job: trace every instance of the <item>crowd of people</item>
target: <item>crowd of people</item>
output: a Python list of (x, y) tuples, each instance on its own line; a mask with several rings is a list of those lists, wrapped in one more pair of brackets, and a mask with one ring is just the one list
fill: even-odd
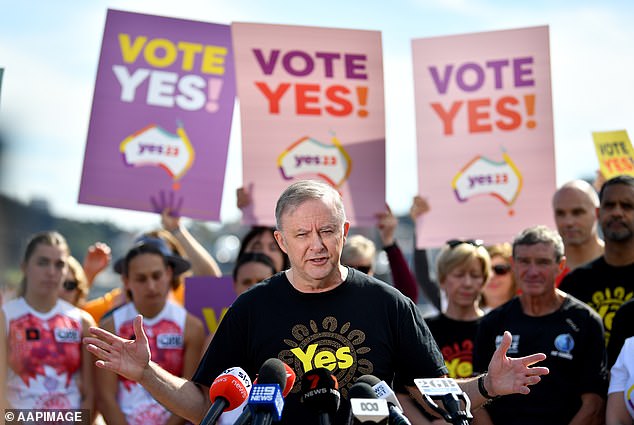
[[(475, 424), (633, 424), (634, 408), (634, 177), (620, 176), (604, 182), (599, 192), (583, 180), (566, 183), (554, 193), (552, 207), (557, 230), (538, 225), (523, 230), (511, 242), (487, 245), (485, 241), (449, 235), (437, 258), (434, 282), (428, 266), (410, 268), (394, 237), (398, 221), (389, 208), (377, 214), (376, 229), (381, 246), (360, 235), (351, 235), (339, 193), (326, 184), (303, 180), (290, 185), (277, 200), (275, 227), (255, 226), (243, 237), (233, 273), (236, 298), (213, 335), (205, 336), (204, 324), (183, 307), (186, 276), (222, 276), (214, 259), (170, 210), (161, 212), (162, 229), (140, 235), (124, 257), (111, 261), (108, 245), (96, 243), (88, 249), (82, 264), (71, 255), (64, 237), (53, 230), (33, 235), (26, 246), (22, 263), (23, 280), (18, 299), (5, 301), (0, 312), (0, 383), (0, 401), (4, 408), (90, 409), (94, 420), (112, 424), (154, 424), (199, 423), (209, 407), (208, 391), (215, 378), (229, 367), (240, 366), (254, 379), (265, 360), (276, 357), (295, 371), (297, 383), (286, 396), (282, 424), (318, 423), (318, 417), (308, 417), (302, 404), (301, 377), (315, 368), (327, 368), (335, 376), (343, 401), (332, 415), (332, 423), (347, 424), (351, 414), (347, 393), (360, 376), (370, 374), (392, 385), (411, 424), (447, 423), (428, 408), (414, 384), (414, 378), (453, 377), (470, 400)], [(121, 277), (121, 287), (101, 297), (87, 300), (92, 281), (110, 264)], [(373, 277), (377, 250), (385, 250), (389, 263), (393, 287)], [(431, 208), (424, 198), (415, 197), (410, 214), (415, 220)], [(421, 297), (435, 307), (438, 313), (425, 318), (417, 304)], [(239, 206), (248, 205), (248, 193), (240, 191)], [(425, 250), (416, 250), (415, 257), (427, 258)]]

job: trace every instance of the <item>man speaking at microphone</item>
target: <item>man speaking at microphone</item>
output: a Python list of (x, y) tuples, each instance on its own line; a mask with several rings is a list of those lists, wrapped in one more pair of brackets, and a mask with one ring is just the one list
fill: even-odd
[[(198, 424), (210, 405), (206, 396), (208, 388), (219, 373), (232, 366), (240, 366), (253, 378), (264, 361), (274, 356), (293, 367), (297, 377), (295, 388), (286, 397), (281, 424), (317, 424), (320, 420), (303, 409), (299, 390), (304, 373), (319, 367), (327, 368), (336, 377), (343, 400), (356, 378), (369, 373), (389, 383), (398, 382), (415, 394), (414, 378), (444, 376), (447, 372), (443, 359), (415, 304), (389, 285), (340, 264), (340, 256), (349, 228), (340, 194), (328, 185), (314, 181), (298, 181), (287, 188), (277, 201), (275, 238), (290, 260), (290, 268), (253, 287), (236, 300), (223, 319), (207, 351), (191, 381), (173, 376), (151, 362), (140, 316), (135, 323), (136, 339), (129, 342), (100, 329), (90, 329), (94, 336), (85, 339), (89, 351), (97, 357), (96, 367), (109, 369), (141, 384), (159, 401), (175, 413)], [(529, 392), (528, 386), (538, 383), (541, 375), (548, 373), (546, 368), (529, 366), (544, 359), (543, 353), (516, 359), (505, 357), (511, 335), (506, 335), (507, 339), (493, 355), (483, 384), (489, 395), (498, 395)], [(476, 407), (486, 402), (475, 378), (460, 383)], [(347, 405), (343, 401), (334, 424), (346, 424), (348, 417)]]

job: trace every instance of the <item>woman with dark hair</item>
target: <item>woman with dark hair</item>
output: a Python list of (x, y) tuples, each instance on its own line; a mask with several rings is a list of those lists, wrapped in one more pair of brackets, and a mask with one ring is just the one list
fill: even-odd
[(21, 266), (24, 276), (20, 290), (20, 297), (3, 305), (0, 314), (0, 402), (4, 408), (27, 409), (92, 409), (94, 400), (92, 358), (82, 345), (82, 337), (89, 334), (89, 327), (94, 325), (92, 318), (85, 312), (58, 297), (67, 275), (70, 252), (64, 236), (56, 232), (43, 232), (33, 236), (27, 245)]
[(77, 307), (82, 307), (85, 303), (90, 289), (88, 279), (81, 264), (81, 263), (72, 256), (68, 256), (68, 270), (64, 281), (59, 293), (60, 298)]
[(233, 272), (233, 287), (237, 297), (254, 285), (268, 278), (276, 273), (275, 267), (273, 262), (267, 255), (259, 253), (243, 253), (237, 260)]
[[(277, 273), (273, 262), (266, 254), (249, 252), (241, 254), (236, 261), (233, 271), (233, 287), (236, 297), (240, 295), (256, 284), (263, 281), (268, 278)], [(204, 352), (213, 337), (213, 332), (206, 339), (204, 345)], [(237, 419), (230, 415), (224, 415), (220, 418), (225, 418), (222, 423), (228, 423), (226, 417)]]
[(280, 248), (275, 239), (274, 234), (275, 229), (273, 227), (261, 226), (253, 226), (246, 235), (242, 238), (238, 256), (239, 259), (244, 253), (260, 253), (268, 256), (273, 261), (276, 272), (282, 271), (288, 269), (289, 265), (288, 257)]
[[(171, 284), (172, 290), (169, 296), (180, 305), (184, 305), (184, 278), (188, 276), (206, 276), (221, 277), (221, 272), (215, 260), (193, 236), (181, 222), (180, 217), (172, 215), (168, 209), (161, 213), (162, 228), (144, 233), (135, 240), (135, 244), (147, 239), (160, 240), (168, 246), (172, 253), (190, 262), (192, 268), (185, 274), (173, 277)], [(87, 302), (83, 307), (87, 311), (98, 321), (106, 314), (127, 301), (125, 294), (120, 287), (114, 289), (103, 296)], [(120, 273), (116, 262), (113, 267), (116, 272)]]
[[(291, 266), (287, 255), (280, 248), (274, 236), (275, 228), (267, 226), (254, 225), (241, 240), (241, 244), (237, 258), (240, 258), (243, 254), (252, 252), (265, 254), (274, 262), (276, 272), (286, 270)], [(252, 206), (251, 201), (251, 192), (252, 188), (246, 188), (242, 187), (237, 189), (236, 195), (237, 199), (237, 206), (246, 216), (250, 215), (249, 210)]]
[[(179, 256), (173, 255), (164, 241), (155, 239), (142, 241), (133, 247), (124, 258), (114, 265), (120, 271), (125, 290), (131, 301), (115, 310), (100, 322), (101, 327), (127, 339), (135, 336), (134, 327), (139, 325), (139, 314), (143, 316), (143, 332), (148, 340), (151, 351), (152, 360), (165, 369), (178, 376), (188, 377), (193, 374), (201, 353), (204, 336), (203, 323), (181, 307), (167, 298), (174, 279), (190, 269), (190, 263)], [(148, 392), (137, 383), (131, 382), (103, 369), (99, 369), (97, 373), (100, 382), (99, 401), (100, 410), (108, 424), (145, 424), (156, 425), (184, 423), (184, 420), (173, 415), (150, 396)]]

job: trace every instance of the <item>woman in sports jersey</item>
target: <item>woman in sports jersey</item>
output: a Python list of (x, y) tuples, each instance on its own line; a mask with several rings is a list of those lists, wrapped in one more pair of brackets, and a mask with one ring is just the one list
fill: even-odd
[(89, 327), (95, 325), (91, 316), (58, 297), (68, 270), (69, 248), (63, 236), (56, 232), (43, 232), (33, 236), (27, 245), (21, 266), (24, 276), (19, 298), (6, 303), (0, 312), (0, 387), (2, 392), (0, 400), (4, 408), (27, 409), (92, 409), (94, 400), (92, 358), (82, 345), (82, 337), (88, 334)]
[[(188, 378), (193, 374), (201, 356), (204, 337), (203, 323), (173, 301), (167, 300), (173, 278), (190, 269), (190, 264), (181, 257), (173, 255), (167, 244), (160, 239), (138, 243), (127, 254), (121, 263), (121, 274), (125, 290), (132, 301), (118, 308), (100, 322), (101, 327), (118, 335), (129, 339), (134, 337), (135, 317), (143, 315), (143, 324), (144, 336), (148, 339), (152, 361), (176, 375)], [(127, 380), (101, 368), (97, 373), (99, 385), (98, 397), (100, 410), (108, 424), (135, 424), (156, 425), (184, 423), (183, 419), (173, 415), (150, 396), (148, 392), (138, 383)]]

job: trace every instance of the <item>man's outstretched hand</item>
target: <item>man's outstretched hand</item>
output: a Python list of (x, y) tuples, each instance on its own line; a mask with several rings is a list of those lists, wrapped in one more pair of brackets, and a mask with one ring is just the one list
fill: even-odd
[(530, 367), (530, 366), (547, 358), (542, 352), (519, 358), (511, 358), (506, 355), (512, 341), (512, 335), (505, 330), (502, 341), (494, 353), (489, 364), (488, 375), (485, 379), (485, 386), (491, 396), (494, 396), (519, 393), (522, 394), (528, 394), (530, 390), (529, 386), (534, 385), (540, 382), (541, 376), (550, 373), (547, 367)]
[(96, 356), (97, 360), (95, 363), (97, 367), (109, 370), (118, 374), (130, 380), (137, 382), (142, 379), (144, 370), (147, 368), (151, 359), (150, 350), (147, 337), (143, 329), (143, 317), (139, 314), (134, 320), (134, 326), (135, 340), (126, 340), (103, 329), (96, 327), (91, 327), (90, 332), (94, 337), (86, 337), (82, 340), (89, 352)]

